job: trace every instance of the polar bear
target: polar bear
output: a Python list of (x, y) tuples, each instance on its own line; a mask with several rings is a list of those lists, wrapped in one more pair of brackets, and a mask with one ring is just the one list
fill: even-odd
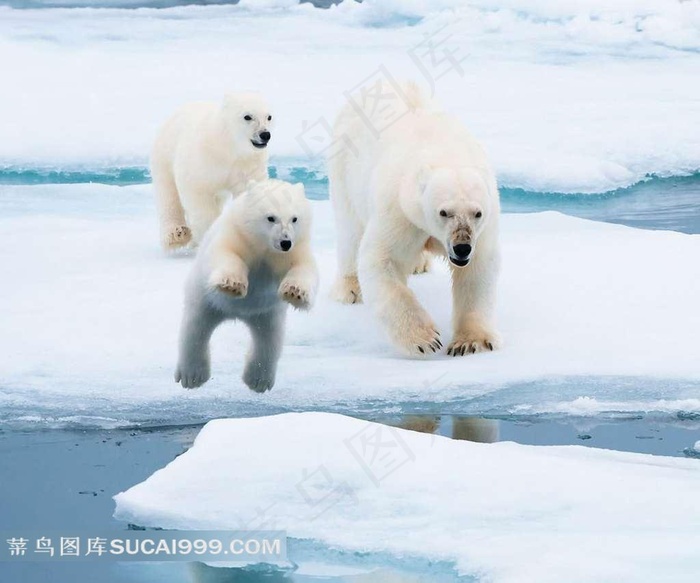
[[(425, 251), (447, 256), (451, 270), (453, 305), (453, 336), (446, 353), (455, 356), (496, 349), (501, 342), (492, 322), (499, 268), (499, 196), (496, 181), (483, 150), (458, 120), (439, 111), (424, 96), (415, 84), (395, 85), (383, 82), (362, 101), (350, 101), (339, 114), (334, 127), (334, 139), (349, 146), (336, 153), (329, 163), (330, 186), (338, 236), (338, 273), (333, 292), (335, 299), (345, 303), (364, 301), (375, 311), (394, 342), (408, 354), (421, 355), (439, 351), (443, 345), (438, 329), (407, 285), (407, 278), (423, 260)], [(381, 98), (380, 108), (375, 101)]]
[(160, 222), (161, 242), (166, 250), (181, 247), (192, 241), (198, 245), (206, 231), (219, 215), (227, 198), (242, 191), (249, 180), (265, 180), (268, 176), (268, 155), (266, 149), (271, 138), (272, 113), (262, 97), (256, 93), (235, 93), (226, 95), (222, 103), (199, 102), (187, 104), (166, 121), (156, 137), (151, 155), (151, 170)]
[(214, 329), (225, 320), (242, 320), (249, 327), (252, 337), (252, 347), (248, 354), (243, 375), (244, 383), (254, 391), (263, 392), (272, 388), (282, 347), (287, 304), (306, 311), (313, 303), (318, 285), (318, 273), (310, 247), (311, 208), (301, 184), (293, 185), (279, 180), (268, 180), (249, 184), (245, 192), (229, 201), (202, 241), (186, 286), (184, 311), (180, 334), (179, 357), (174, 379), (186, 388), (199, 387), (210, 378), (209, 342)]

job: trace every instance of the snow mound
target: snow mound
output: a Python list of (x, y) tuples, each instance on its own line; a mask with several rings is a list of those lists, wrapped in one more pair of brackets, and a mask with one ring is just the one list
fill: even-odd
[[(184, 280), (192, 262), (190, 255), (165, 256), (158, 247), (155, 216), (130, 207), (147, 187), (85, 187), (117, 207), (122, 199), (131, 210), (125, 215), (23, 215), (0, 218), (0, 236), (13, 244), (0, 246), (0, 263), (6, 283), (0, 290), (0, 302), (5, 307), (0, 328), (0, 399), (5, 410), (20, 409), (29, 416), (48, 408), (52, 415), (109, 415), (127, 419), (135, 408), (156, 413), (169, 408), (181, 417), (198, 408), (206, 419), (221, 413), (222, 402), (234, 409), (272, 407), (269, 413), (294, 408), (331, 408), (340, 403), (448, 403), (490, 393), (540, 413), (545, 407), (554, 412), (584, 396), (628, 410), (638, 404), (652, 408), (656, 400), (664, 411), (675, 404), (693, 411), (698, 405), (700, 326), (700, 261), (700, 236), (596, 223), (551, 212), (528, 215), (504, 215), (502, 223), (503, 266), (497, 314), (505, 345), (500, 351), (454, 359), (442, 353), (423, 360), (404, 358), (392, 348), (366, 305), (341, 306), (327, 297), (335, 274), (334, 227), (329, 201), (314, 202), (314, 249), (322, 276), (318, 303), (310, 313), (290, 312), (277, 384), (271, 393), (261, 396), (251, 392), (239, 381), (249, 332), (240, 324), (223, 325), (214, 335), (212, 345), (213, 379), (198, 391), (183, 391), (173, 380)], [(450, 340), (451, 297), (448, 266), (437, 260), (432, 273), (411, 278), (410, 285), (435, 320), (445, 340)], [(608, 375), (671, 380), (645, 392), (640, 382), (617, 383), (613, 379), (593, 387), (571, 382), (546, 392), (541, 384), (511, 396), (497, 391), (507, 384), (546, 379), (604, 377)], [(75, 191), (76, 186), (52, 187), (46, 192)]]
[(115, 518), (144, 526), (180, 529), (278, 528), (297, 539), (312, 539), (330, 547), (359, 552), (380, 552), (454, 562), (460, 572), (498, 583), (596, 582), (695, 581), (700, 570), (700, 507), (693, 503), (700, 487), (700, 464), (693, 460), (616, 452), (575, 446), (557, 447), (522, 446), (514, 443), (478, 444), (417, 433), (327, 413), (297, 413), (253, 419), (219, 420), (206, 424), (190, 450), (140, 484), (116, 496)]

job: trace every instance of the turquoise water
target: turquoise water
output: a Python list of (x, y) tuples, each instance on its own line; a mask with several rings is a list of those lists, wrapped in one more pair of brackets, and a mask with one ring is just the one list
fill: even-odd
[[(502, 185), (500, 190), (504, 212), (519, 213), (553, 210), (588, 219), (617, 223), (640, 228), (675, 230), (687, 233), (700, 233), (700, 171), (691, 175), (666, 177), (650, 176), (645, 180), (630, 186), (596, 194), (543, 192)], [(37, 168), (14, 166), (0, 167), (0, 185), (13, 186), (100, 184), (118, 186), (145, 184), (150, 182), (149, 171), (143, 166), (88, 168)], [(270, 167), (270, 176), (304, 184), (309, 198), (313, 200), (328, 200), (329, 184), (325, 172), (319, 168), (311, 168), (295, 160), (277, 159)], [(131, 208), (130, 199), (139, 207), (140, 196), (126, 195), (118, 201), (92, 200), (84, 194), (57, 189), (54, 195), (67, 201), (73, 198), (80, 201), (87, 209), (94, 206), (106, 209), (114, 205), (123, 213)], [(44, 191), (24, 191), (14, 201), (12, 191), (0, 188), (0, 203), (21, 212), (32, 206), (36, 197), (41, 197), (40, 205), (46, 212)]]

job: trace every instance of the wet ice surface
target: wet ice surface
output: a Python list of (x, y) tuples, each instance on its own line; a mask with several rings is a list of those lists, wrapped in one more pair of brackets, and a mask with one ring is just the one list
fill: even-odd
[[(166, 257), (158, 248), (150, 191), (148, 186), (117, 187), (83, 184), (27, 187), (3, 186), (1, 231), (14, 244), (0, 252), (6, 270), (16, 283), (0, 291), (4, 304), (12, 306), (2, 331), (4, 383), (0, 390), (4, 419), (22, 422), (69, 422), (73, 418), (107, 423), (202, 421), (220, 414), (260, 414), (295, 409), (317, 409), (347, 413), (398, 408), (401, 412), (557, 414), (656, 411), (672, 414), (699, 410), (700, 369), (693, 347), (697, 345), (697, 264), (686, 259), (698, 253), (698, 236), (593, 223), (555, 214), (503, 215), (504, 264), (498, 314), (507, 343), (500, 352), (452, 360), (442, 355), (425, 361), (401, 358), (384, 339), (365, 306), (339, 306), (326, 296), (335, 271), (333, 222), (328, 201), (315, 201), (315, 247), (323, 278), (319, 303), (311, 314), (291, 313), (277, 388), (263, 397), (250, 393), (238, 380), (244, 351), (230, 348), (247, 344), (247, 333), (241, 326), (229, 325), (213, 338), (214, 379), (197, 392), (182, 391), (172, 380), (183, 279), (191, 261), (190, 256)], [(450, 331), (449, 281), (445, 266), (437, 262), (432, 273), (411, 279), (414, 289), (447, 336)], [(653, 328), (646, 322), (649, 311), (656, 315)], [(647, 278), (649, 262), (653, 262), (655, 278)]]

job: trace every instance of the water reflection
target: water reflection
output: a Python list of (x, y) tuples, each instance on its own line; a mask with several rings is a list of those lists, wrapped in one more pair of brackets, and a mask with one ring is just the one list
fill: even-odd
[(484, 443), (493, 443), (499, 441), (499, 420), (468, 416), (451, 416), (444, 419), (439, 416), (424, 415), (404, 416), (396, 425), (401, 428), (424, 433), (437, 434), (448, 436), (453, 439)]

